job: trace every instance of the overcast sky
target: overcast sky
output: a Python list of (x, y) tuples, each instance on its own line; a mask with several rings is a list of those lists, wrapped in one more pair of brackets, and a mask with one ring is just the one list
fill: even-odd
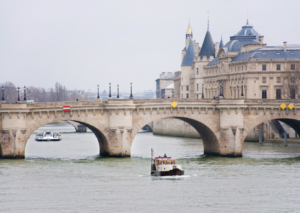
[(113, 91), (117, 89), (115, 85), (120, 84), (120, 91), (129, 91), (129, 83), (133, 83), (133, 91), (154, 90), (154, 82), (161, 72), (176, 71), (180, 70), (181, 52), (185, 44), (185, 35), (190, 17), (191, 24), (196, 41), (202, 44), (207, 28), (207, 11), (209, 11), (210, 21), (210, 29), (214, 42), (219, 41), (222, 34), (224, 43), (229, 41), (229, 36), (236, 34), (246, 22), (248, 10), (249, 22), (258, 33), (265, 36), (264, 41), (269, 45), (282, 45), (283, 40), (290, 44), (300, 44), (299, 9), (300, 1), (279, 0), (225, 1), (212, 1), (165, 0), (137, 1), (121, 0), (117, 1), (85, 0), (80, 1), (70, 0), (36, 0), (0, 0), (0, 83), (10, 81), (19, 86), (54, 87), (55, 82), (61, 83), (69, 89), (82, 89), (95, 91), (98, 83), (101, 90), (108, 89), (108, 83), (112, 83)]

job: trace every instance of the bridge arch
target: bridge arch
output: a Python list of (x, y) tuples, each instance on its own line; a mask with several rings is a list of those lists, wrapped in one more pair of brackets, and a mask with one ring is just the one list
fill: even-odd
[(134, 138), (140, 129), (141, 129), (146, 125), (151, 122), (162, 119), (167, 118), (172, 118), (179, 119), (189, 124), (195, 128), (195, 129), (200, 135), (202, 139), (204, 148), (204, 154), (211, 155), (220, 155), (221, 151), (218, 137), (219, 139), (219, 122), (214, 122), (206, 116), (201, 114), (195, 115), (187, 113), (187, 114), (174, 115), (166, 114), (156, 115), (149, 117), (150, 116), (143, 117), (142, 116), (140, 120), (133, 124), (133, 128), (132, 137), (131, 143), (132, 143)]
[(78, 117), (75, 119), (65, 119), (57, 117), (58, 118), (52, 118), (39, 120), (38, 122), (33, 122), (29, 124), (27, 130), (22, 138), (23, 138), (24, 146), (24, 151), (26, 146), (26, 145), (30, 136), (38, 129), (48, 124), (61, 121), (65, 121), (69, 120), (74, 121), (86, 126), (87, 127), (93, 132), (97, 139), (100, 147), (99, 154), (106, 154), (109, 147), (108, 143), (108, 132), (107, 127), (106, 127), (95, 121), (91, 119), (84, 117)]
[(250, 131), (260, 124), (261, 124), (265, 122), (273, 120), (277, 120), (282, 122), (288, 125), (296, 131), (299, 136), (300, 134), (300, 116), (298, 115), (296, 115), (290, 112), (291, 113), (282, 113), (281, 115), (277, 114), (272, 115), (268, 114), (263, 116), (258, 116), (253, 118), (249, 120), (247, 118), (247, 122), (244, 122), (244, 126), (243, 139), (243, 143)]

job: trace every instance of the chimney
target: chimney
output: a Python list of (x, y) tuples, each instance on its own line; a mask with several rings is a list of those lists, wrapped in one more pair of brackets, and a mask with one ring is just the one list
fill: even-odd
[(219, 47), (220, 43), (219, 42), (215, 42), (215, 56), (216, 58), (219, 50)]
[(285, 42), (287, 41), (283, 42), (284, 52), (286, 52), (286, 46), (287, 42)]
[(262, 45), (263, 44), (263, 40), (264, 36), (259, 36), (259, 41)]

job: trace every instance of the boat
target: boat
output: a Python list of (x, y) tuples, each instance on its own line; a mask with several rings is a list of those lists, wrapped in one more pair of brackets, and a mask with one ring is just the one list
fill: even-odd
[(57, 132), (53, 132), (49, 130), (45, 131), (41, 133), (37, 133), (35, 139), (37, 141), (60, 141), (62, 139), (61, 134)]
[(171, 157), (167, 157), (166, 155), (162, 157), (161, 156), (157, 157), (154, 157), (154, 151), (155, 150), (151, 149), (151, 175), (154, 176), (175, 176), (184, 175), (184, 171), (182, 169), (181, 165), (176, 164), (176, 159), (175, 159)]

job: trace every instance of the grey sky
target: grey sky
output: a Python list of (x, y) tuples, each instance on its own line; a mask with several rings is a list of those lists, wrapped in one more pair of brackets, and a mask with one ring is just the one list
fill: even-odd
[(248, 9), (249, 22), (257, 32), (265, 36), (264, 41), (269, 45), (282, 45), (283, 41), (293, 44), (300, 43), (299, 12), (300, 1), (266, 1), (262, 0), (242, 1), (187, 1), (166, 0), (138, 1), (93, 1), (89, 0), (81, 1), (68, 0), (35, 1), (29, 0), (23, 1), (0, 0), (0, 83), (11, 81), (18, 86), (54, 87), (56, 81), (64, 85), (69, 89), (89, 89), (96, 90), (96, 85), (100, 83), (100, 90), (108, 89), (108, 82), (112, 83), (113, 91), (117, 89), (115, 85), (120, 84), (120, 91), (129, 91), (129, 83), (133, 83), (134, 91), (153, 90), (155, 80), (161, 72), (174, 71), (180, 70), (181, 51), (185, 44), (185, 34), (190, 16), (194, 37), (201, 46), (207, 29), (207, 12), (209, 9), (210, 19), (210, 29), (214, 42), (219, 41), (222, 33), (224, 44), (228, 41), (230, 36), (238, 32), (246, 22)]

